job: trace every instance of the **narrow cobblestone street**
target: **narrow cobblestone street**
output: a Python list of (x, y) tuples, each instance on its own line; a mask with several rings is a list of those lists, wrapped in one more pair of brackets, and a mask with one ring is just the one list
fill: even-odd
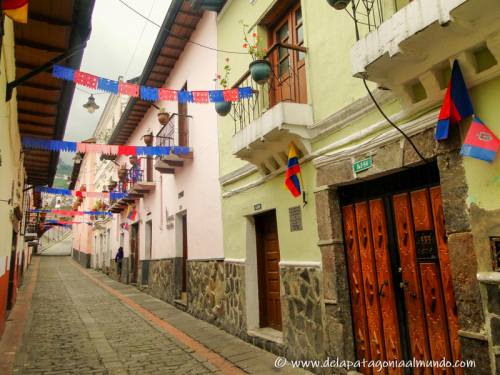
[[(15, 356), (14, 364), (10, 370), (4, 366), (9, 358), (3, 358), (3, 373), (28, 374), (191, 374), (295, 373), (292, 368), (275, 369), (274, 362), (276, 357), (183, 312), (130, 286), (121, 284), (98, 272), (83, 269), (67, 257), (56, 256), (50, 257), (36, 257), (36, 264), (28, 271), (25, 285), (20, 290), (21, 295), (27, 284), (36, 282), (20, 345)], [(11, 343), (5, 342), (9, 335), (3, 337), (1, 355)], [(13, 319), (7, 323), (12, 325), (22, 323)], [(5, 357), (15, 354), (9, 349)], [(30, 274), (37, 271), (36, 277)]]

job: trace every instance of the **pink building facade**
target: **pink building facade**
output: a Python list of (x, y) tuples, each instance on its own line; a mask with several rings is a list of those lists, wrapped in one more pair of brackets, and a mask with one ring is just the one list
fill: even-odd
[[(137, 182), (127, 177), (126, 191), (132, 196), (128, 199), (111, 201), (109, 209), (114, 215), (110, 225), (103, 227), (103, 236), (112, 254), (110, 266), (101, 268), (112, 277), (116, 277), (115, 255), (120, 245), (125, 249), (120, 281), (135, 284), (143, 290), (197, 316), (213, 322), (219, 321), (222, 308), (223, 258), (223, 244), (220, 187), (219, 182), (218, 117), (212, 104), (165, 102), (150, 103), (131, 97), (112, 134), (108, 144), (131, 146), (145, 146), (143, 136), (152, 133), (154, 137), (153, 145), (190, 147), (189, 155), (146, 158), (138, 157), (139, 178)], [(217, 73), (217, 52), (192, 43), (176, 44), (178, 40), (167, 33), (160, 32), (144, 71), (137, 84), (178, 90), (203, 91), (215, 89), (213, 79)], [(166, 16), (164, 28), (175, 18), (175, 23), (185, 25), (189, 31), (185, 38), (205, 46), (217, 47), (217, 25), (215, 12), (190, 10), (188, 2), (173, 1), (171, 9), (179, 5), (178, 12)], [(87, 240), (79, 239), (88, 229), (79, 228), (73, 241), (86, 242), (87, 253), (99, 253), (93, 247), (100, 246), (96, 231), (89, 235)], [(132, 165), (127, 155), (116, 156), (113, 177), (124, 163), (130, 176)], [(167, 124), (160, 124), (158, 117), (160, 107), (171, 115)], [(127, 218), (128, 210), (137, 210), (134, 219)], [(174, 25), (171, 30), (178, 34), (183, 31)], [(119, 191), (123, 188), (123, 182), (117, 177)], [(91, 267), (98, 267), (99, 262), (91, 262)]]

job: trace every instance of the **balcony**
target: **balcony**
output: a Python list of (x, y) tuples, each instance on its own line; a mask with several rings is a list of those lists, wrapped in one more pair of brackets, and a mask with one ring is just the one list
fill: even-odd
[(282, 43), (276, 43), (269, 50), (267, 58), (272, 64), (272, 76), (265, 85), (257, 85), (252, 79), (249, 70), (240, 78), (232, 88), (245, 87), (252, 87), (254, 95), (250, 98), (241, 100), (233, 103), (233, 108), (230, 114), (234, 122), (235, 134), (232, 139), (232, 152), (236, 157), (256, 165), (261, 175), (268, 175), (286, 166), (290, 142), (294, 142), (302, 156), (309, 154), (311, 149), (308, 126), (313, 124), (313, 114), (312, 107), (307, 104), (307, 97), (304, 56), (307, 51), (305, 47)]
[[(453, 60), (458, 59), (468, 86), (473, 86), (492, 78), (500, 73), (497, 63), (500, 59), (500, 3), (496, 0), (414, 0), (401, 9), (384, 9), (385, 5), (391, 3), (377, 1), (367, 2), (371, 7), (360, 7), (359, 1), (353, 18), (358, 20), (357, 30), (361, 33), (368, 32), (351, 47), (351, 71), (353, 76), (362, 77), (394, 92), (404, 109), (424, 99), (442, 99), (449, 80), (449, 70)], [(494, 61), (486, 64), (486, 69), (484, 61)], [(386, 17), (396, 10), (390, 18)]]
[(139, 159), (138, 164), (127, 170), (125, 178), (119, 181), (115, 189), (109, 192), (112, 193), (125, 193), (129, 194), (126, 198), (110, 200), (109, 211), (115, 213), (119, 213), (126, 209), (130, 205), (134, 204), (136, 200), (154, 192), (156, 188), (156, 184), (153, 180), (152, 158), (144, 157)]
[[(181, 146), (186, 147), (189, 143), (189, 134), (190, 122), (193, 116), (178, 114), (172, 114), (168, 123), (163, 126), (154, 139), (154, 146), (167, 147), (172, 147)], [(193, 148), (190, 148), (190, 154), (177, 155), (173, 151), (169, 155), (158, 158), (154, 168), (162, 174), (174, 174), (177, 169), (183, 169), (185, 160), (189, 159), (193, 159)], [(178, 140), (175, 140), (175, 132), (177, 128)]]

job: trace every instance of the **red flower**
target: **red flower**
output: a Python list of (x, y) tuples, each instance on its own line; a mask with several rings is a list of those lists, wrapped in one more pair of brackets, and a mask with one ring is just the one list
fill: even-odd
[(229, 58), (226, 58), (225, 61), (228, 62), (229, 62)]
[(268, 50), (265, 48), (262, 50), (265, 52)]
[(253, 37), (256, 37), (258, 35), (255, 33), (253, 33)]
[(246, 43), (244, 43), (243, 47), (246, 48), (248, 47), (248, 44)]
[(217, 75), (217, 78), (220, 79), (221, 79), (221, 75)]
[(254, 34), (255, 37), (259, 38), (261, 36), (257, 35)]

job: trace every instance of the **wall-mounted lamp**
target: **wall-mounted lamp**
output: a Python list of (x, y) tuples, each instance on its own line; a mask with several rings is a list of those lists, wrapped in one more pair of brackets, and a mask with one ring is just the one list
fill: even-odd
[(72, 160), (74, 160), (76, 164), (80, 164), (82, 160), (82, 158), (78, 152), (73, 159), (72, 157)]
[(91, 94), (89, 98), (87, 103), (82, 106), (87, 109), (89, 114), (93, 114), (95, 111), (95, 110), (100, 108), (95, 102), (95, 100), (93, 94)]
[(352, 0), (327, 0), (328, 4), (330, 5), (337, 10), (342, 10), (346, 8), (350, 2)]

